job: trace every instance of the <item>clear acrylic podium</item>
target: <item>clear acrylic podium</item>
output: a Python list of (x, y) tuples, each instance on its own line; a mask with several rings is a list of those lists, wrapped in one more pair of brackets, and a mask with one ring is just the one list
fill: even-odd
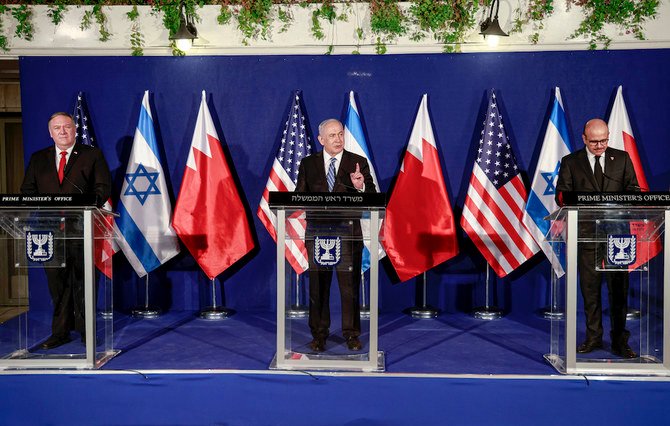
[[(379, 227), (385, 211), (385, 194), (348, 193), (301, 194), (295, 193), (270, 193), (269, 205), (276, 216), (277, 242), (277, 351), (270, 368), (288, 370), (384, 371), (384, 355), (378, 348), (378, 271)], [(330, 332), (324, 352), (314, 353), (310, 348), (311, 335), (308, 318), (298, 318), (288, 314), (295, 299), (296, 286), (291, 285), (295, 272), (294, 266), (300, 264), (319, 271), (333, 269), (330, 297)], [(350, 351), (342, 335), (340, 294), (336, 270), (354, 272), (353, 258), (363, 245), (368, 246), (370, 254), (369, 283), (369, 319), (361, 318), (361, 351)], [(309, 270), (303, 272), (305, 287), (309, 288)], [(356, 231), (362, 218), (361, 234)]]
[[(580, 204), (561, 208), (548, 217), (550, 224), (547, 236), (557, 254), (552, 270), (552, 310), (556, 313), (565, 313), (563, 317), (557, 315), (551, 321), (551, 334), (550, 353), (544, 357), (557, 371), (564, 374), (635, 375), (670, 375), (670, 359), (664, 355), (669, 353), (670, 306), (663, 297), (670, 293), (670, 242), (665, 231), (665, 224), (670, 222), (670, 194), (638, 193), (633, 195), (612, 194), (578, 195)], [(631, 333), (628, 345), (640, 356), (632, 359), (623, 359), (611, 354), (610, 327), (607, 307), (608, 291), (604, 278), (602, 286), (604, 349), (578, 355), (575, 348), (584, 340), (586, 327), (578, 271), (578, 247), (585, 245), (590, 245), (598, 254), (593, 256), (593, 268), (606, 273), (628, 273), (631, 288), (635, 288), (639, 300), (640, 320), (626, 321), (626, 327)], [(566, 273), (559, 277), (555, 271), (562, 268)], [(650, 259), (641, 265), (635, 264)]]
[[(112, 279), (97, 271), (94, 264), (94, 256), (99, 254), (104, 241), (113, 241), (115, 236), (111, 222), (112, 213), (96, 208), (94, 199), (84, 196), (42, 195), (38, 196), (0, 195), (0, 289), (2, 293), (0, 333), (0, 368), (53, 368), (92, 369), (100, 366), (117, 354), (113, 348)], [(85, 337), (72, 331), (70, 342), (53, 349), (41, 349), (39, 345), (51, 335), (53, 308), (46, 273), (74, 267), (83, 272), (84, 314)], [(111, 258), (106, 268), (111, 277)]]

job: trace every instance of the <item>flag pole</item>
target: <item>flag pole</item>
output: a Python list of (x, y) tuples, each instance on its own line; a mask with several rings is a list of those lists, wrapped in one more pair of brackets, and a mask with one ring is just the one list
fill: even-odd
[[(439, 314), (439, 310), (427, 304), (427, 274), (425, 271), (422, 275), (421, 285), (416, 284), (415, 301), (415, 306), (406, 309), (402, 312), (412, 317), (418, 319), (425, 319), (436, 318)], [(416, 281), (418, 281), (418, 277)]]
[(360, 307), (360, 317), (364, 319), (370, 319), (370, 308), (368, 302), (366, 285), (365, 276), (365, 272), (361, 271), (360, 300), (361, 300)]
[[(201, 319), (212, 320), (222, 320), (227, 318), (237, 313), (232, 309), (227, 308), (224, 306), (218, 306), (216, 296), (216, 283), (215, 278), (210, 278), (210, 282), (212, 291), (211, 297), (212, 305), (202, 310), (199, 315)], [(225, 298), (223, 285), (221, 285), (221, 295), (225, 304)]]
[(486, 265), (485, 298), (485, 306), (479, 307), (474, 310), (472, 314), (474, 318), (485, 320), (495, 320), (500, 318), (503, 316), (501, 310), (495, 306), (492, 306), (490, 299), (490, 267), (488, 263)]
[(99, 276), (100, 277), (98, 283), (100, 286), (100, 280), (102, 281), (102, 285), (104, 289), (103, 292), (100, 292), (103, 299), (103, 309), (99, 311), (100, 317), (104, 319), (109, 319), (113, 318), (113, 285), (104, 273), (100, 273)]
[(149, 302), (150, 298), (149, 293), (149, 273), (145, 274), (144, 290), (145, 288), (144, 302), (144, 306), (139, 306), (135, 308), (131, 311), (133, 317), (150, 319), (155, 318), (161, 315), (161, 309), (155, 306), (151, 306)]
[(291, 308), (286, 311), (286, 318), (304, 318), (308, 316), (308, 310), (306, 306), (302, 304), (301, 296), (300, 277), (299, 273), (295, 273), (291, 275), (294, 279), (291, 280), (292, 291), (294, 298)]

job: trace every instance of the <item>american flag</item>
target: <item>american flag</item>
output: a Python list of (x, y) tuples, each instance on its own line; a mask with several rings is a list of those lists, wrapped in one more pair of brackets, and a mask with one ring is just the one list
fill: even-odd
[(498, 276), (504, 277), (538, 252), (539, 248), (522, 221), (527, 195), (509, 139), (506, 134), (494, 91), (492, 90), (480, 140), (477, 157), (474, 164), (460, 224)]
[[(301, 91), (297, 90), (292, 94), (291, 107), (287, 117), (278, 150), (275, 156), (270, 174), (257, 211), (257, 215), (274, 240), (277, 241), (276, 228), (277, 216), (268, 208), (269, 191), (290, 192), (295, 190), (301, 160), (312, 153), (312, 135), (305, 115), (301, 97)], [(287, 218), (286, 233), (289, 238), (286, 243), (286, 258), (298, 275), (308, 269), (307, 251), (304, 242), (306, 223), (304, 215), (297, 213)]]
[[(76, 128), (75, 139), (76, 143), (97, 147), (88, 109), (83, 92), (78, 92), (77, 99), (73, 116)], [(95, 266), (110, 279), (112, 276), (112, 267), (111, 258), (119, 249), (117, 245), (111, 239), (100, 240), (96, 238), (96, 242), (94, 246)], [(104, 234), (109, 234), (113, 228), (113, 218), (110, 214), (104, 217), (107, 223), (108, 229)], [(103, 206), (104, 210), (112, 211), (111, 197)], [(101, 231), (96, 225), (96, 234)]]

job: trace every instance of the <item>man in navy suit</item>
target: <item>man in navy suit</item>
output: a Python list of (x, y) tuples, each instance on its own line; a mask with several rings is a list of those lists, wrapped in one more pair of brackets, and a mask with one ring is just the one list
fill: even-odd
[[(333, 269), (336, 270), (341, 299), (342, 321), (342, 330), (349, 350), (358, 351), (362, 348), (359, 338), (361, 330), (360, 321), (359, 293), (361, 266), (361, 257), (363, 245), (359, 218), (348, 217), (346, 213), (341, 213), (341, 220), (333, 219), (332, 213), (327, 220), (307, 216), (306, 244), (309, 256), (309, 325), (313, 339), (309, 347), (315, 352), (325, 352), (325, 342), (329, 334), (330, 318), (329, 295)], [(322, 151), (304, 158), (301, 162), (295, 192), (377, 192), (366, 159), (361, 156), (344, 150), (344, 135), (342, 123), (335, 119), (327, 119), (320, 124), (318, 139), (323, 147)], [(312, 237), (321, 235), (338, 235), (343, 236), (341, 243), (341, 260), (338, 265), (331, 267), (317, 265), (315, 261), (314, 244)]]
[[(586, 192), (607, 192), (640, 191), (631, 159), (627, 152), (608, 147), (609, 133), (607, 124), (602, 119), (592, 119), (586, 123), (582, 137), (586, 147), (564, 157), (561, 162), (556, 190), (556, 198), (559, 205), (563, 205), (562, 193), (571, 191)], [(611, 326), (611, 349), (614, 354), (626, 358), (634, 358), (638, 355), (628, 345), (629, 332), (625, 327), (627, 308), (628, 281), (628, 272), (601, 272), (595, 270), (595, 265), (604, 262), (604, 250), (595, 243), (580, 243), (578, 249), (578, 268), (586, 318), (586, 339), (577, 348), (577, 353), (587, 353), (603, 347), (602, 307), (601, 302), (601, 285), (603, 274), (606, 279), (608, 288)], [(581, 230), (589, 232), (583, 224)]]
[[(57, 112), (52, 115), (48, 123), (48, 129), (54, 145), (36, 152), (31, 156), (21, 188), (22, 194), (92, 194), (96, 196), (96, 203), (99, 207), (109, 198), (111, 190), (111, 177), (109, 169), (101, 151), (94, 147), (75, 143), (75, 124), (71, 115), (63, 112)], [(66, 254), (65, 267), (51, 267), (45, 268), (53, 305), (52, 332), (51, 336), (39, 346), (43, 349), (51, 349), (62, 345), (70, 341), (70, 330), (77, 330), (85, 341), (84, 315), (83, 264), (83, 246), (81, 240), (71, 240)], [(65, 221), (66, 230), (78, 224)], [(62, 240), (56, 240), (56, 250), (58, 250)]]

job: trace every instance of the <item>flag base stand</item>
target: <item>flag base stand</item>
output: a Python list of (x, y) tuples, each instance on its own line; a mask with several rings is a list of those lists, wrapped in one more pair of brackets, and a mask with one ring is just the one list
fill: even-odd
[(132, 309), (131, 313), (133, 317), (138, 318), (143, 318), (150, 319), (159, 317), (162, 313), (162, 310), (160, 308), (148, 306), (142, 306), (144, 307), (139, 307)]
[(626, 319), (629, 320), (639, 320), (641, 315), (640, 311), (636, 309), (629, 309), (626, 315)]
[(136, 318), (140, 318), (151, 319), (159, 317), (162, 313), (161, 308), (155, 306), (151, 306), (149, 300), (150, 300), (149, 287), (149, 278), (150, 274), (148, 272), (145, 276), (144, 285), (145, 292), (144, 305), (136, 307), (131, 310), (131, 315)]
[(472, 316), (477, 319), (486, 320), (496, 320), (502, 318), (503, 314), (501, 310), (496, 307), (487, 306), (483, 306), (475, 309), (472, 313)]
[(233, 316), (236, 312), (235, 310), (223, 307), (212, 306), (207, 308), (203, 310), (199, 313), (199, 318), (207, 320), (222, 320)]
[(429, 319), (438, 317), (440, 312), (439, 310), (427, 305), (419, 307), (418, 306), (407, 308), (403, 311), (403, 313), (412, 317), (416, 319)]
[(292, 305), (291, 308), (286, 311), (286, 317), (292, 319), (297, 319), (304, 318), (308, 317), (308, 309), (305, 307), (301, 305)]
[(439, 317), (440, 310), (427, 304), (427, 280), (426, 271), (422, 275), (421, 284), (416, 284), (415, 299), (415, 305), (411, 307), (404, 309), (403, 313), (416, 319), (429, 319)]
[(360, 308), (359, 315), (360, 313), (360, 318), (365, 319), (369, 319), (370, 317), (370, 313), (369, 306), (361, 306)]
[(566, 315), (562, 312), (554, 310), (553, 311), (551, 307), (546, 307), (537, 311), (537, 315), (542, 318), (544, 319), (551, 320), (557, 320), (564, 319)]

